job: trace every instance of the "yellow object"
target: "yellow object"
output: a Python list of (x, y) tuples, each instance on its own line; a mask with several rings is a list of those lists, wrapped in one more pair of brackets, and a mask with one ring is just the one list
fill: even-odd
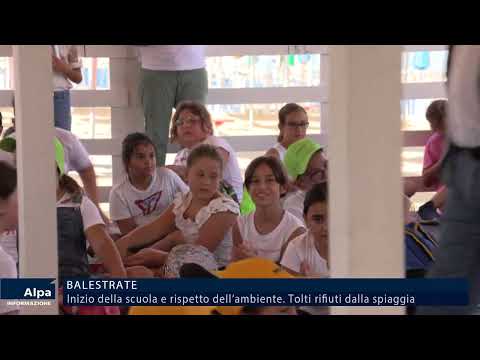
[[(274, 262), (270, 260), (261, 258), (249, 258), (229, 264), (224, 270), (212, 272), (219, 278), (224, 279), (247, 279), (251, 278), (264, 279), (277, 279), (295, 278), (290, 274)], [(244, 306), (137, 306), (130, 309), (129, 315), (211, 315), (214, 310), (223, 315), (239, 315)]]
[(135, 306), (130, 308), (129, 315), (210, 315), (215, 308), (215, 306)]

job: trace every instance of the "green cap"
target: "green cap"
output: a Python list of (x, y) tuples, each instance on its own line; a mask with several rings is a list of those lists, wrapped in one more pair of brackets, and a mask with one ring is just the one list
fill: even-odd
[(323, 148), (320, 145), (308, 138), (304, 138), (290, 145), (287, 150), (285, 154), (284, 160), (284, 164), (287, 170), (290, 177), (294, 180), (299, 176), (305, 173), (307, 169), (310, 160), (314, 153)]
[(0, 150), (6, 151), (7, 152), (12, 153), (16, 151), (16, 142), (15, 138), (10, 137), (6, 137), (0, 141)]
[(61, 142), (56, 138), (54, 138), (55, 150), (55, 160), (61, 176), (65, 173), (65, 161), (64, 148)]
[[(65, 161), (64, 148), (62, 143), (56, 138), (54, 138), (55, 152), (55, 160), (61, 176), (65, 173)], [(0, 141), (0, 150), (6, 151), (11, 153), (16, 152), (16, 139), (13, 135), (12, 137), (6, 137)]]
[(254, 202), (245, 186), (244, 187), (242, 200), (240, 206), (240, 211), (241, 215), (246, 215), (250, 213), (255, 211), (256, 207)]

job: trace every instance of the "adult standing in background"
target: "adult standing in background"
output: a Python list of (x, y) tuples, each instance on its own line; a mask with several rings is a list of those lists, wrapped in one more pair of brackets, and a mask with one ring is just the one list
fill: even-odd
[(166, 156), (169, 132), (169, 127), (172, 114), (172, 109), (176, 107), (179, 102), (186, 100), (193, 100), (205, 103), (208, 90), (208, 81), (205, 58), (205, 45), (139, 45), (141, 66), (140, 97), (144, 111), (146, 132), (153, 141), (157, 149), (157, 161), (159, 165), (164, 165)]
[(52, 67), (53, 75), (54, 97), (54, 126), (70, 131), (71, 131), (71, 111), (70, 90), (72, 87), (72, 82), (79, 84), (82, 80), (81, 66), (81, 61), (78, 55), (77, 45), (51, 45), (52, 49)]
[(450, 145), (447, 153), (443, 161), (442, 176), (448, 190), (445, 211), (441, 219), (442, 225), (436, 260), (428, 274), (432, 278), (466, 278), (469, 283), (469, 306), (435, 307), (420, 308), (419, 313), (450, 314), (467, 314), (480, 313), (480, 46), (476, 45), (450, 47), (450, 57), (448, 75), (448, 91), (449, 101), (447, 121), (447, 135)]

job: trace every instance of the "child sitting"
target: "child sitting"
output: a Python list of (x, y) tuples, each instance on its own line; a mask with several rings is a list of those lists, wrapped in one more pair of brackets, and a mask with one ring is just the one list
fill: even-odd
[[(177, 193), (173, 202), (160, 216), (152, 222), (136, 229), (117, 241), (118, 248), (128, 266), (142, 265), (152, 268), (159, 268), (164, 264), (168, 251), (179, 243), (189, 243), (203, 246), (213, 253), (219, 266), (224, 266), (229, 263), (232, 247), (231, 229), (236, 220), (239, 211), (238, 204), (230, 198), (221, 194), (218, 189), (222, 178), (223, 162), (216, 148), (210, 145), (201, 145), (194, 148), (187, 159), (186, 179), (191, 190), (187, 194)], [(161, 239), (151, 248), (144, 249), (132, 256), (127, 257), (129, 250), (154, 243), (157, 239)], [(179, 229), (183, 239), (173, 241), (168, 235), (175, 232)], [(145, 273), (145, 277), (160, 273), (158, 272)]]
[(328, 214), (327, 187), (327, 183), (315, 184), (312, 189), (306, 194), (303, 212), (308, 231), (292, 240), (287, 247), (280, 264), (286, 268), (294, 274), (312, 277), (324, 277), (328, 276), (328, 248)]
[(327, 161), (323, 154), (323, 150), (320, 145), (310, 139), (305, 138), (290, 145), (285, 155), (284, 164), (290, 177), (293, 181), (298, 190), (288, 195), (284, 202), (284, 208), (303, 221), (303, 210), (305, 198), (305, 194), (316, 184), (327, 181)]
[(289, 146), (295, 142), (304, 138), (305, 138), (307, 129), (309, 124), (307, 114), (304, 108), (297, 104), (293, 103), (288, 103), (280, 109), (278, 114), (279, 120), (278, 127), (280, 131), (278, 138), (278, 142), (271, 148), (267, 151), (266, 156), (272, 156), (282, 161), (284, 160), (285, 154)]
[(213, 127), (210, 114), (203, 104), (193, 101), (184, 101), (179, 104), (172, 119), (171, 134), (171, 142), (178, 143), (184, 148), (178, 152), (175, 158), (174, 165), (169, 167), (183, 178), (185, 178), (185, 174), (187, 158), (194, 147), (200, 144), (209, 144), (216, 147), (223, 161), (223, 180), (234, 189), (237, 201), (241, 202), (243, 193), (242, 178), (240, 169), (235, 151), (226, 141), (213, 135)]
[(148, 223), (159, 216), (173, 201), (176, 192), (188, 192), (188, 188), (179, 176), (174, 172), (164, 167), (156, 167), (156, 151), (153, 143), (147, 135), (139, 133), (132, 133), (125, 138), (122, 144), (122, 158), (126, 173), (121, 182), (113, 187), (110, 193), (110, 211), (111, 219), (116, 222), (123, 236), (137, 227)]
[[(56, 168), (58, 181), (57, 190), (57, 221), (59, 269), (58, 274), (60, 283), (67, 277), (90, 277), (87, 253), (87, 241), (101, 260), (109, 275), (117, 278), (126, 277), (126, 272), (118, 252), (113, 241), (108, 234), (104, 223), (98, 209), (88, 197), (84, 195), (82, 190), (74, 180), (65, 174), (64, 155), (63, 145), (55, 138), (55, 148)], [(74, 308), (62, 306), (63, 311), (69, 313), (75, 312)], [(99, 314), (99, 307), (87, 307), (94, 314)], [(119, 313), (117, 308), (114, 313)]]
[(293, 215), (281, 207), (280, 196), (285, 190), (287, 179), (280, 162), (276, 158), (263, 156), (257, 158), (250, 163), (245, 174), (245, 185), (256, 206), (256, 210), (250, 214), (239, 217), (233, 229), (234, 250), (233, 255), (234, 260), (250, 257), (262, 257), (278, 262), (290, 240), (301, 234), (305, 231), (302, 222)]

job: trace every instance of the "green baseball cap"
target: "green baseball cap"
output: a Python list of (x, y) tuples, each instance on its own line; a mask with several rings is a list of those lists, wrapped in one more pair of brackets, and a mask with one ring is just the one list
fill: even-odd
[[(54, 138), (55, 152), (55, 160), (61, 176), (65, 173), (65, 160), (64, 147), (62, 143), (56, 138)], [(13, 135), (5, 138), (0, 141), (0, 150), (6, 151), (11, 153), (16, 152), (16, 139), (15, 134), (11, 134)]]
[(287, 150), (285, 154), (284, 160), (284, 164), (287, 170), (290, 177), (294, 180), (299, 176), (305, 173), (307, 169), (310, 160), (314, 153), (323, 148), (320, 145), (308, 138), (304, 138), (290, 145)]
[(61, 176), (65, 174), (65, 157), (63, 144), (56, 138), (54, 138), (55, 152), (55, 160)]
[(240, 211), (241, 215), (247, 215), (250, 213), (255, 211), (256, 207), (245, 185), (243, 191), (243, 196), (242, 201), (240, 205)]
[(15, 138), (10, 137), (6, 137), (0, 141), (0, 150), (2, 150), (10, 153), (14, 153), (16, 150), (16, 142)]

